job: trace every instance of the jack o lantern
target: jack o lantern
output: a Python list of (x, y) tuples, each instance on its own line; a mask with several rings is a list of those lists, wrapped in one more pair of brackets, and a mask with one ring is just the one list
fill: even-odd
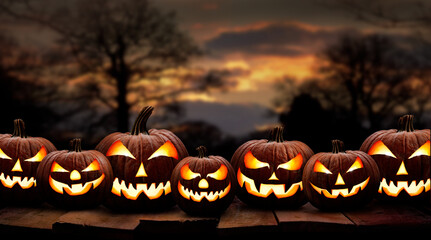
[(110, 189), (112, 182), (112, 170), (108, 159), (101, 153), (95, 150), (90, 150), (82, 151), (80, 138), (71, 140), (71, 150), (55, 151), (47, 155), (43, 163), (41, 163), (37, 171), (37, 181), (40, 182), (42, 192), (45, 197), (47, 202), (54, 206), (64, 208), (74, 209), (95, 207), (103, 201)]
[(172, 171), (178, 162), (189, 154), (181, 140), (170, 131), (162, 129), (158, 130), (154, 129), (147, 130), (146, 123), (155, 108), (150, 106), (144, 108), (138, 116), (133, 126), (131, 133), (113, 133), (104, 138), (95, 148), (107, 156), (112, 165), (114, 176), (113, 186), (105, 204), (108, 208), (123, 210), (154, 210), (166, 208), (175, 205), (171, 192), (171, 184), (170, 179)]
[(235, 173), (232, 167), (228, 161), (222, 157), (218, 156), (207, 156), (207, 152), (204, 146), (197, 147), (199, 153), (198, 157), (186, 157), (177, 165), (173, 171), (171, 179), (173, 196), (180, 208), (185, 212), (191, 215), (217, 215), (223, 212), (232, 202), (235, 195)]
[(398, 125), (398, 129), (382, 130), (376, 132), (368, 137), (363, 143), (360, 149), (366, 152), (373, 157), (379, 167), (382, 177), (380, 184), (378, 198), (385, 200), (418, 200), (425, 199), (430, 189), (430, 129), (419, 130), (415, 130), (413, 126), (413, 115), (405, 115), (399, 119)]
[(307, 201), (303, 191), (302, 174), (303, 168), (308, 159), (313, 155), (313, 151), (305, 144), (299, 141), (284, 141), (283, 136), (283, 127), (276, 127), (271, 132), (269, 141), (265, 139), (259, 140), (252, 140), (245, 143), (236, 150), (231, 160), (231, 163), (237, 174), (237, 180), (239, 187), (237, 194), (240, 200), (248, 204), (266, 208), (295, 208), (304, 205)]
[(3, 134), (0, 138), (0, 194), (4, 202), (12, 204), (35, 205), (42, 203), (42, 198), (40, 198), (39, 189), (36, 179), (36, 172), (39, 165), (47, 153), (57, 150), (52, 143), (46, 139), (39, 137), (30, 137), (26, 135), (24, 121), (20, 119), (16, 119), (14, 122), (14, 130), (13, 134)]
[(303, 181), (305, 192), (310, 203), (314, 206), (322, 210), (344, 210), (358, 208), (363, 206), (370, 202), (374, 197), (378, 189), (380, 176), (378, 168), (375, 162), (369, 155), (362, 151), (343, 151), (343, 142), (336, 140), (332, 140), (332, 152), (322, 153), (318, 153), (311, 157), (304, 168)]

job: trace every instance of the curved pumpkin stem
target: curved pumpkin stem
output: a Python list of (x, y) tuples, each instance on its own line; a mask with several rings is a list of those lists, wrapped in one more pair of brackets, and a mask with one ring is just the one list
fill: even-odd
[(406, 131), (407, 132), (413, 132), (414, 130), (413, 122), (414, 116), (412, 115), (405, 115), (401, 117), (400, 117), (398, 121), (398, 132)]
[(151, 106), (147, 106), (143, 108), (139, 114), (132, 128), (131, 134), (133, 135), (137, 135), (141, 133), (148, 135), (149, 134), (146, 125), (148, 120), (152, 113), (154, 109), (155, 108)]
[(25, 125), (23, 120), (21, 119), (15, 119), (14, 122), (14, 130), (12, 136), (15, 137), (27, 138), (27, 136), (25, 130)]
[(207, 148), (204, 146), (200, 146), (195, 149), (198, 151), (198, 158), (203, 158), (208, 156), (207, 152)]
[(76, 152), (80, 152), (82, 151), (81, 144), (81, 139), (79, 138), (75, 138), (70, 141), (70, 149), (71, 153), (72, 151)]
[(335, 153), (344, 152), (344, 145), (343, 141), (339, 140), (332, 140), (332, 153), (337, 154)]
[(284, 141), (283, 137), (284, 127), (282, 126), (277, 126), (272, 129), (270, 133), (269, 142), (274, 141), (278, 142), (279, 143)]

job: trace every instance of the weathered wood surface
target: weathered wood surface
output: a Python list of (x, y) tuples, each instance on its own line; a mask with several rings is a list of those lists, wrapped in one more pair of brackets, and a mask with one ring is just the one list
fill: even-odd
[(236, 199), (223, 214), (217, 217), (199, 217), (187, 215), (176, 206), (164, 212), (152, 213), (124, 213), (114, 212), (102, 206), (94, 209), (73, 211), (68, 211), (54, 208), (48, 205), (44, 205), (40, 207), (5, 207), (0, 209), (0, 234), (7, 234), (53, 236), (65, 236), (75, 239), (81, 237), (98, 236), (107, 239), (135, 239), (142, 238), (148, 234), (177, 235), (204, 232), (208, 234), (222, 236), (267, 234), (269, 233), (278, 234), (282, 232), (354, 232), (358, 233), (367, 232), (412, 232), (419, 233), (431, 230), (431, 207), (387, 204), (376, 201), (359, 210), (347, 212), (324, 212), (320, 211), (308, 203), (300, 208), (293, 210), (267, 210), (252, 208)]

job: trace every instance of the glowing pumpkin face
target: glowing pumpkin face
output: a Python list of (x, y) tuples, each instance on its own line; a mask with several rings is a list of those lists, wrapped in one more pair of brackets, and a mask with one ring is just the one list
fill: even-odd
[(41, 199), (39, 196), (36, 178), (36, 171), (43, 158), (50, 152), (56, 150), (52, 143), (43, 138), (33, 137), (27, 137), (25, 133), (24, 122), (18, 118), (15, 122), (15, 129), (13, 135), (7, 134), (0, 136), (0, 194), (5, 202), (12, 202), (15, 204), (24, 204), (31, 205), (41, 203)]
[(161, 209), (173, 206), (175, 203), (171, 195), (171, 184), (170, 179), (173, 169), (180, 160), (188, 155), (186, 148), (178, 138), (172, 132), (165, 130), (146, 129), (146, 123), (153, 110), (153, 107), (146, 107), (141, 112), (136, 120), (131, 133), (113, 133), (103, 139), (95, 148), (107, 156), (112, 166), (114, 178), (112, 188), (105, 205), (113, 209), (130, 210)]
[[(114, 172), (115, 178), (111, 192), (120, 197), (122, 196), (130, 200), (136, 200), (142, 195), (150, 200), (156, 199), (171, 192), (170, 174), (174, 166), (173, 161), (178, 160), (178, 153), (176, 149), (169, 140), (158, 146), (145, 146), (145, 151), (138, 152), (133, 150), (134, 154), (123, 144), (121, 140), (118, 140), (113, 143), (106, 154), (106, 156), (111, 157), (111, 161), (115, 166), (122, 165), (127, 166), (127, 171), (118, 171), (120, 168), (115, 168)], [(168, 170), (166, 171), (160, 171), (160, 168)]]
[(281, 207), (292, 208), (302, 206), (306, 201), (305, 196), (303, 192), (302, 175), (303, 168), (309, 157), (313, 156), (313, 152), (308, 146), (301, 142), (297, 141), (284, 141), (282, 138), (283, 128), (278, 127), (272, 131), (271, 140), (253, 140), (246, 143), (239, 147), (232, 158), (231, 162), (234, 168), (237, 172), (237, 181), (239, 185), (238, 196), (244, 202), (262, 207)]
[(377, 166), (372, 158), (362, 151), (342, 151), (342, 142), (334, 139), (333, 144), (333, 151), (330, 153), (319, 153), (310, 158), (305, 167), (303, 177), (305, 192), (311, 204), (320, 209), (329, 210), (343, 210), (361, 207), (371, 201), (377, 190), (380, 176)]
[(172, 189), (174, 197), (180, 208), (187, 213), (193, 215), (209, 215), (218, 214), (225, 210), (232, 201), (235, 194), (235, 173), (229, 162), (225, 159), (219, 156), (207, 156), (205, 147), (202, 146), (198, 148), (199, 153), (199, 157), (186, 157), (177, 165), (172, 174), (171, 181), (174, 184)]
[(360, 149), (366, 152), (373, 157), (379, 167), (382, 176), (379, 189), (379, 198), (396, 200), (394, 199), (411, 200), (423, 198), (430, 189), (430, 129), (420, 130), (414, 130), (413, 125), (413, 116), (407, 115), (400, 118), (398, 130), (394, 129), (379, 131), (373, 134), (365, 140)]
[(72, 142), (72, 147), (71, 151), (56, 151), (52, 152), (46, 156), (44, 161), (37, 170), (37, 179), (41, 184), (41, 188), (46, 198), (47, 202), (55, 206), (63, 208), (83, 208), (94, 207), (100, 204), (105, 197), (110, 188), (112, 181), (112, 170), (108, 160), (103, 154), (94, 150), (81, 151), (81, 139), (74, 139)]

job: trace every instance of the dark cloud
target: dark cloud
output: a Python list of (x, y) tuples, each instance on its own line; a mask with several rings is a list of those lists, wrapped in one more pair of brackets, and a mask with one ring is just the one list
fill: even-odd
[(331, 30), (303, 25), (295, 23), (271, 23), (259, 28), (251, 28), (247, 30), (226, 32), (222, 33), (216, 37), (206, 42), (205, 48), (213, 54), (239, 53), (257, 55), (272, 55), (291, 56), (293, 57), (308, 54), (314, 54), (325, 46), (334, 42), (340, 35), (347, 34), (359, 34), (356, 30), (348, 28)]

